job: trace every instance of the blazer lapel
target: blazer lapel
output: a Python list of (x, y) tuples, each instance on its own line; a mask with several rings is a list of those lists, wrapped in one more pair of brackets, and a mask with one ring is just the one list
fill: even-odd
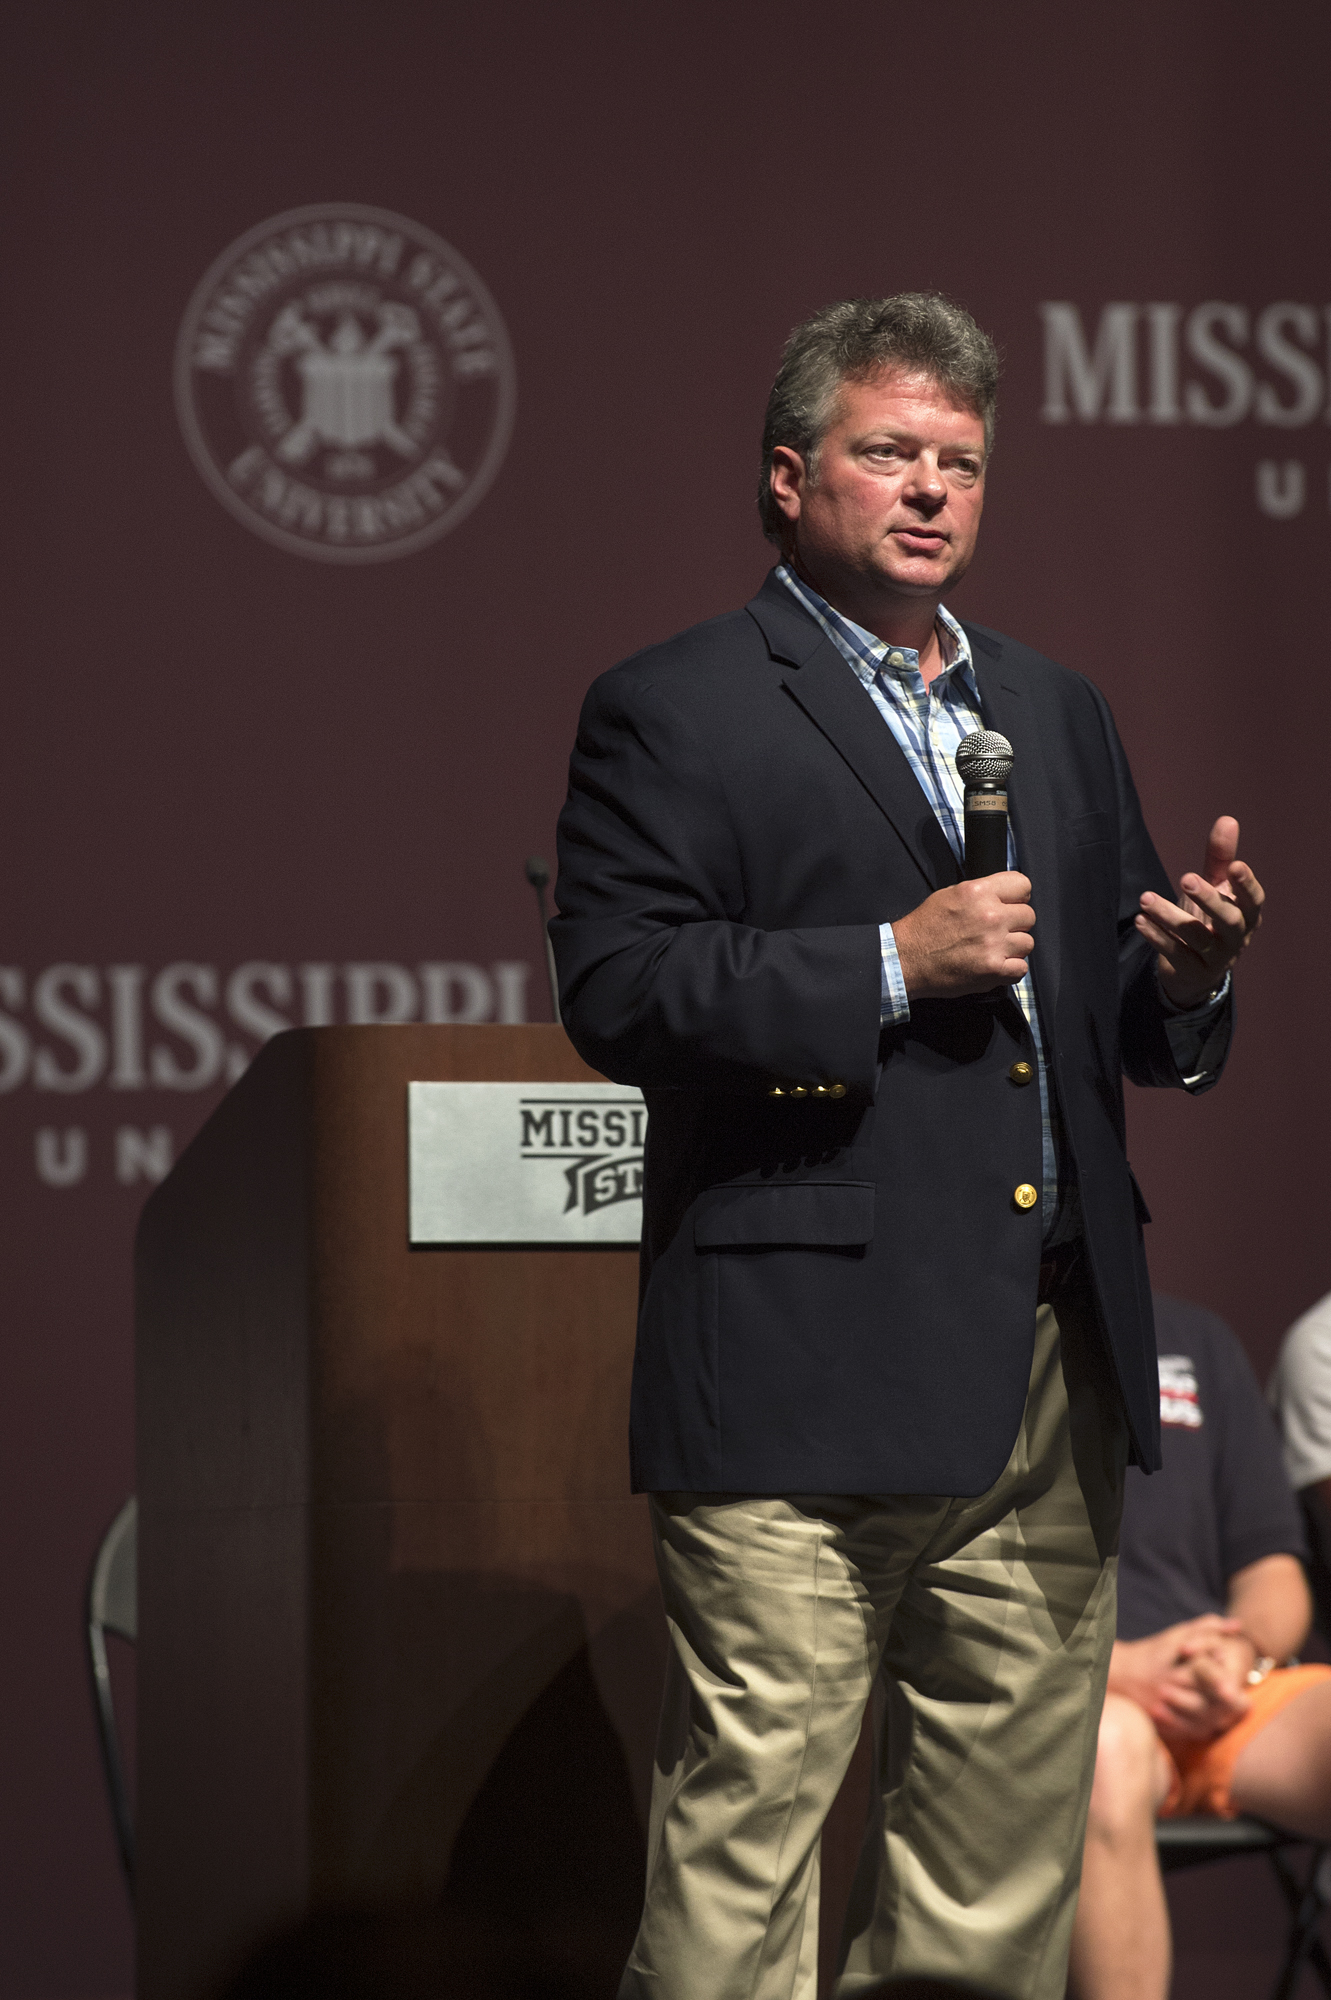
[(779, 581), (771, 577), (747, 608), (763, 632), (773, 657), (784, 665), (783, 686), (828, 739), (888, 819), (916, 863), (931, 890), (957, 881), (961, 874), (948, 841), (901, 748), (864, 687), (840, 651)]
[(985, 725), (1005, 735), (1014, 748), (1014, 763), (1008, 786), (1010, 811), (1020, 868), (1032, 881), (1032, 901), (1036, 916), (1033, 968), (1037, 987), (1052, 1029), (1059, 988), (1060, 940), (1060, 903), (1058, 825), (1052, 774), (1041, 731), (1038, 708), (1021, 689), (1014, 674), (1004, 670), (1002, 643), (988, 634), (966, 626)]

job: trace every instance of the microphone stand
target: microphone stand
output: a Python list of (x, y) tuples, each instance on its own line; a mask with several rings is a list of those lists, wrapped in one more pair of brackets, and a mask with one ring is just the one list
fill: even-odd
[(532, 856), (525, 863), (525, 877), (535, 892), (540, 920), (553, 1021), (557, 1026), (562, 1024), (555, 959), (548, 929), (548, 915), (545, 891), (550, 881), (550, 869), (545, 860), (538, 856)]

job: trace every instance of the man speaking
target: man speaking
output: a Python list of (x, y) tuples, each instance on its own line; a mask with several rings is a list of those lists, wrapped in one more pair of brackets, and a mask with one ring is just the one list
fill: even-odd
[[(843, 1945), (842, 1997), (891, 1974), (943, 1973), (1025, 2000), (1062, 1996), (1101, 1702), (1114, 1632), (1114, 1551), (1125, 1462), (1157, 1465), (1158, 1394), (1140, 1196), (1125, 1158), (1122, 1079), (1198, 1092), (1216, 1080), (1230, 1040), (1230, 969), (1259, 920), (1262, 892), (1223, 817), (1177, 901), (1151, 844), (1107, 703), (1091, 684), (1011, 639), (955, 619), (941, 601), (970, 565), (981, 517), (999, 371), (994, 347), (967, 313), (940, 296), (913, 294), (830, 305), (792, 334), (767, 409), (759, 506), (783, 558), (748, 606), (642, 652), (596, 681), (584, 705), (561, 826), (556, 942), (567, 1031), (585, 1059), (648, 1098), (642, 1300), (632, 1393), (634, 1489), (648, 1491), (672, 1645), (653, 1794), (645, 1909), (620, 2000), (815, 2000), (820, 1829), (853, 1753), (866, 1700), (879, 1687), (875, 1794)], [(1011, 744), (1007, 868), (966, 880), (959, 743), (982, 728)]]

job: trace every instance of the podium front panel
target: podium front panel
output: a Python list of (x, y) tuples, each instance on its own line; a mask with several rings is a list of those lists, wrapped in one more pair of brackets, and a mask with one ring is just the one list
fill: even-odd
[[(603, 1106), (607, 1090), (556, 1027), (392, 1027), (298, 1030), (270, 1042), (145, 1207), (138, 1252), (140, 1580), (140, 1994), (147, 2000), (203, 2000), (258, 1938), (310, 1910), (475, 1894), (499, 1920), (545, 1894), (601, 1931), (609, 1962), (631, 1939), (641, 1887), (648, 1782), (665, 1644), (644, 1503), (628, 1494), (627, 1421), (638, 1263), (633, 1246), (413, 1247), (408, 1206), (408, 1086), (446, 1084), (571, 1087)], [(578, 1159), (614, 1159), (623, 1185), (632, 1143), (604, 1150), (605, 1118), (588, 1153), (543, 1166), (564, 1188)]]

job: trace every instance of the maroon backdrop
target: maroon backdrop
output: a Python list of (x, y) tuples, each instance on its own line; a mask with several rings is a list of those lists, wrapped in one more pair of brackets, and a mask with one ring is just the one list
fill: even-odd
[[(784, 332), (811, 308), (843, 294), (937, 285), (966, 300), (1007, 351), (1007, 383), (981, 556), (956, 603), (1092, 675), (1112, 698), (1167, 866), (1195, 866), (1212, 815), (1234, 810), (1275, 912), (1242, 980), (1239, 1048), (1224, 1087), (1200, 1104), (1132, 1095), (1132, 1157), (1153, 1208), (1156, 1282), (1225, 1312), (1264, 1371), (1289, 1320), (1330, 1286), (1321, 1160), (1328, 1091), (1318, 1020), (1329, 979), (1309, 768), (1327, 731), (1324, 641), (1329, 485), (1326, 10), (1310, 6), (1123, 3), (1109, 12), (957, 0), (942, 14), (892, 5), (497, 8), (310, 0), (208, 7), (47, 4), (10, 23), (6, 62), (6, 723), (0, 743), (6, 926), (0, 987), (5, 1385), (0, 1421), (5, 1606), (0, 2000), (127, 1993), (132, 1940), (97, 1769), (78, 1633), (88, 1556), (133, 1481), (129, 1253), (139, 1202), (265, 1030), (256, 1002), (287, 1020), (420, 1013), (508, 1019), (546, 1011), (524, 855), (550, 849), (579, 698), (594, 673), (645, 642), (746, 599), (767, 567), (751, 500), (762, 405)], [(513, 342), (518, 415), (493, 486), (449, 532), (397, 560), (318, 561), (262, 538), (222, 505), (189, 457), (172, 397), (173, 350), (189, 301), (213, 260), (270, 217), (320, 203), (370, 204), (444, 239), (478, 274)], [(1255, 1991), (1275, 1909), (1243, 1869), (1180, 1900), (1181, 1992)]]

